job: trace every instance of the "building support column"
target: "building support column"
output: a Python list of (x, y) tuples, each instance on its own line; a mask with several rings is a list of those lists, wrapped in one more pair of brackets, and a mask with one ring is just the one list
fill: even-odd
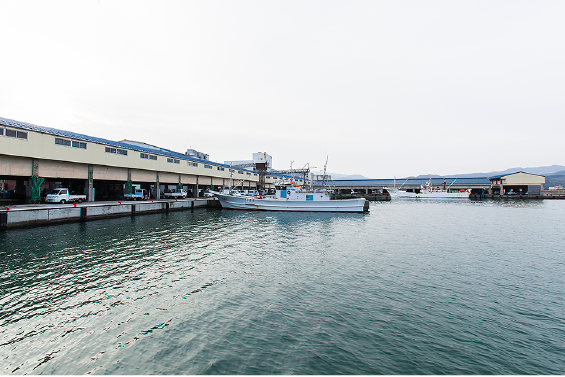
[(90, 202), (94, 202), (95, 200), (95, 191), (93, 183), (93, 165), (88, 165), (88, 178), (86, 184), (87, 182), (85, 189), (85, 195), (87, 195), (87, 201)]
[(134, 189), (133, 191), (132, 173), (132, 169), (128, 167), (127, 172), (127, 180), (125, 189), (123, 193), (125, 194), (128, 193), (133, 193)]
[(32, 177), (39, 178), (39, 160), (37, 159), (32, 159), (32, 172), (29, 182), (28, 180), (28, 184), (25, 189), (25, 202), (28, 203), (32, 202), (33, 196), (33, 184), (31, 176)]
[(160, 176), (159, 172), (156, 172), (156, 181), (154, 191), (154, 195), (153, 195), (155, 199), (160, 199), (160, 184), (159, 180)]

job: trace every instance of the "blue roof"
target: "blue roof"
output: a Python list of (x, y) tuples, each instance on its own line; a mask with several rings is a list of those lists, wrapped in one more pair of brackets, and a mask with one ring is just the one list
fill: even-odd
[(511, 175), (519, 173), (522, 173), (530, 175), (534, 175), (538, 176), (545, 177), (544, 175), (535, 174), (531, 173), (529, 173), (522, 171), (516, 171), (516, 172), (499, 175), (488, 177), (490, 179), (495, 179), (500, 178)]

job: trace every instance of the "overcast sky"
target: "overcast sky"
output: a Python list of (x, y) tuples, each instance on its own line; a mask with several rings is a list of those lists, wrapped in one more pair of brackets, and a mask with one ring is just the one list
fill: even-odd
[(328, 155), (328, 171), (345, 174), (360, 174), (374, 179), (424, 174), (444, 175), (502, 170), (517, 166), (565, 165), (565, 1), (289, 1), (36, 1), (0, 1), (0, 116), (113, 140), (133, 139), (184, 153), (190, 147), (210, 155), (212, 161), (251, 159), (253, 151), (270, 153), (275, 168), (303, 167), (306, 163), (321, 170)]

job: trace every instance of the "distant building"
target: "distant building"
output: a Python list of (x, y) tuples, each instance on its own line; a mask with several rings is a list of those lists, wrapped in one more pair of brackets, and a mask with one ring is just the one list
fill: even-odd
[(209, 155), (195, 150), (193, 149), (187, 149), (187, 152), (186, 150), (185, 155), (192, 157), (195, 157), (204, 160), (209, 160)]
[(311, 179), (314, 181), (327, 181), (332, 179), (331, 176), (326, 174), (325, 177), (322, 173), (322, 175), (316, 174), (312, 174)]
[(258, 170), (264, 171), (268, 171), (272, 170), (272, 157), (266, 153), (264, 152), (260, 152), (256, 153), (253, 153), (253, 162), (255, 165), (255, 169)]
[(492, 177), (489, 177), (492, 187), (493, 194), (498, 195), (518, 195), (523, 194), (540, 195), (542, 191), (543, 185), (545, 182), (545, 176), (522, 172), (517, 172), (515, 173)]
[(224, 161), (224, 164), (229, 165), (236, 167), (241, 167), (252, 168), (256, 170), (271, 171), (272, 169), (272, 157), (265, 152), (259, 152), (257, 153), (253, 153), (252, 160), (238, 160)]

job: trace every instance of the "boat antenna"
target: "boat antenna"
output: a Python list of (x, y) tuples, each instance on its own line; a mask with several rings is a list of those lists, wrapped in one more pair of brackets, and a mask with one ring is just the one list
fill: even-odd
[(233, 171), (232, 166), (233, 162), (230, 162), (230, 170), (229, 168), (230, 176), (229, 187), (229, 191), (231, 191), (233, 187)]
[(327, 154), (326, 159), (326, 161), (324, 165), (324, 169), (322, 179), (323, 179), (323, 183), (322, 184), (324, 188), (326, 185), (326, 174), (328, 159), (329, 156)]
[(294, 173), (292, 167), (292, 165), (294, 161), (292, 159), (290, 162), (290, 167), (291, 181), (294, 181)]

